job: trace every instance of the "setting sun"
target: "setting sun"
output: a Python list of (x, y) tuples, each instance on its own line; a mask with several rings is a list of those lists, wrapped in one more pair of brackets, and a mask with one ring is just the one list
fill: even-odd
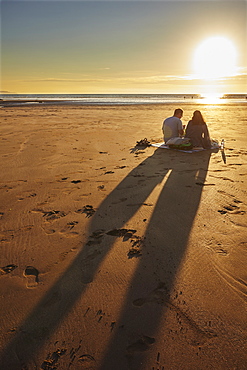
[(236, 50), (233, 44), (229, 39), (222, 37), (211, 37), (202, 42), (196, 50), (194, 57), (194, 69), (197, 77), (203, 79), (215, 79), (223, 77), (227, 77), (231, 76), (235, 74), (237, 69), (236, 63), (237, 55)]
[(203, 103), (206, 104), (215, 104), (220, 103), (220, 101), (223, 95), (220, 93), (204, 93), (202, 96), (203, 100), (204, 98)]

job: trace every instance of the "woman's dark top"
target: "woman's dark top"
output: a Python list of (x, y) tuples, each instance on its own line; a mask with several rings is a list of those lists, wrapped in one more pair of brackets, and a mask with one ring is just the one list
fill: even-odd
[(194, 124), (192, 120), (190, 121), (189, 121), (187, 126), (186, 128), (185, 137), (190, 138), (190, 139), (192, 143), (193, 147), (202, 147), (205, 149), (207, 149), (211, 147), (211, 143), (208, 129), (206, 124)]

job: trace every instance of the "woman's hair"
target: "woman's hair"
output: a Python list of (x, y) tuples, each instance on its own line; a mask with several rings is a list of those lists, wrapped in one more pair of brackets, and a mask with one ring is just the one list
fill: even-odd
[(192, 118), (192, 124), (197, 125), (201, 125), (205, 124), (205, 122), (201, 113), (199, 110), (195, 110), (197, 111), (194, 111)]

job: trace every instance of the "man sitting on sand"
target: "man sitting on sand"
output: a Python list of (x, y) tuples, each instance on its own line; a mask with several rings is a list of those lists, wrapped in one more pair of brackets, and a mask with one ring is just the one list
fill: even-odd
[(162, 130), (164, 135), (164, 139), (165, 143), (170, 139), (174, 137), (178, 137), (183, 135), (183, 127), (181, 119), (183, 115), (183, 110), (179, 108), (177, 109), (175, 109), (174, 114), (173, 116), (168, 118), (164, 120)]

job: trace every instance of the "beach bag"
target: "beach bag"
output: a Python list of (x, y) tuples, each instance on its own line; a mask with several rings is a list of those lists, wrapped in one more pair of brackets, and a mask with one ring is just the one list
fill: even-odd
[(168, 147), (172, 149), (186, 150), (190, 150), (194, 147), (193, 146), (189, 138), (185, 138), (176, 137), (169, 139), (166, 143), (166, 145), (170, 146)]

